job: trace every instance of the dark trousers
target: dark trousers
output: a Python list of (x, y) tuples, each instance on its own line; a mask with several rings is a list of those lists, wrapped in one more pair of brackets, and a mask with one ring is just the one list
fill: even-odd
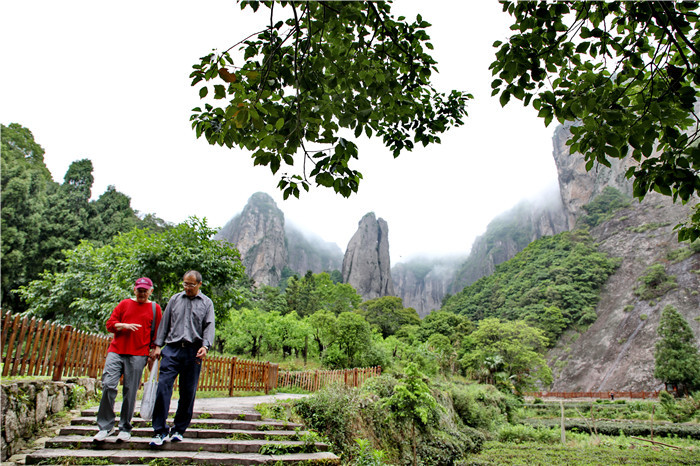
[(199, 348), (191, 347), (166, 346), (162, 349), (158, 384), (152, 422), (154, 434), (168, 434), (169, 430), (166, 424), (175, 380), (179, 374), (179, 399), (173, 427), (174, 431), (184, 434), (192, 419), (196, 391), (201, 369), (201, 360), (195, 357)]

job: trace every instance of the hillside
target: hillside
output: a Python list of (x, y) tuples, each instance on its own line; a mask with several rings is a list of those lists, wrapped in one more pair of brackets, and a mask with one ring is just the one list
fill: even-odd
[[(667, 305), (673, 305), (689, 323), (700, 346), (700, 245), (691, 246), (677, 242), (673, 227), (687, 215), (689, 207), (673, 204), (667, 196), (651, 194), (641, 203), (633, 201), (630, 207), (617, 211), (615, 217), (591, 229), (591, 234), (599, 243), (599, 251), (621, 259), (620, 266), (604, 285), (596, 311), (597, 319), (584, 333), (569, 331), (550, 352), (548, 358), (554, 374), (553, 390), (579, 391), (600, 390), (651, 390), (660, 388), (661, 384), (653, 378), (654, 361), (653, 350), (657, 337), (656, 331), (662, 310)], [(661, 264), (667, 275), (675, 277), (676, 287), (660, 296), (647, 300), (635, 294), (647, 269), (654, 264)]]

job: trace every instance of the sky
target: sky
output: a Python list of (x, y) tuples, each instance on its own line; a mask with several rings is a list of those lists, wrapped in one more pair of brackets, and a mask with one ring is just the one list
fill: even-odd
[(175, 1), (148, 0), (115, 2), (26, 0), (0, 2), (0, 124), (18, 123), (30, 129), (45, 152), (45, 162), (55, 181), (61, 182), (71, 162), (88, 157), (94, 165), (93, 199), (100, 196), (110, 184), (131, 198), (131, 206), (142, 214), (151, 213), (176, 224), (191, 216), (206, 217), (211, 227), (221, 227), (243, 208), (252, 194), (263, 191), (272, 196), (288, 222), (338, 245), (344, 252), (363, 215), (371, 211), (388, 222), (391, 265), (419, 256), (467, 255), (476, 236), (483, 234), (489, 222), (524, 199), (534, 198), (558, 182), (551, 148), (554, 125), (546, 128), (533, 109), (514, 101), (503, 109), (491, 94), (489, 65), (494, 59), (493, 41), (508, 38), (509, 19), (496, 0), (473, 2), (424, 2), (400, 0), (393, 4), (392, 13), (413, 19), (418, 13), (433, 26), (428, 30), (439, 72), (432, 80), (438, 91), (462, 90), (473, 94), (464, 125), (442, 134), (442, 144), (414, 149), (395, 159), (379, 140), (358, 139), (360, 157), (355, 167), (364, 174), (358, 193), (347, 199), (326, 188), (314, 188), (300, 197), (284, 200), (277, 186), (278, 179), (265, 167), (254, 167), (248, 151), (209, 146), (205, 139), (197, 140), (189, 122), (190, 110), (201, 103), (189, 77), (192, 65), (214, 49), (223, 50), (265, 26), (268, 16), (241, 10), (238, 2), (217, 0)]

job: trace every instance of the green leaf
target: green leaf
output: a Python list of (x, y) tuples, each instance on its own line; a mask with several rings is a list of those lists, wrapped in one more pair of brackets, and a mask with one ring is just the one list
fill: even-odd
[(202, 87), (199, 91), (199, 96), (200, 98), (204, 98), (208, 93), (208, 88), (206, 87)]

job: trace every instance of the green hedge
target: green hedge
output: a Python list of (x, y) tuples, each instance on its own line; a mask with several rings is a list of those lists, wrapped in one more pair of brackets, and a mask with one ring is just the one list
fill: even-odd
[[(595, 428), (598, 434), (614, 436), (618, 435), (622, 432), (626, 436), (651, 436), (651, 422), (622, 421), (595, 421)], [(683, 438), (688, 438), (700, 440), (700, 425), (696, 424), (687, 424), (655, 423), (653, 427), (654, 432), (654, 436), (663, 437), (677, 436)], [(567, 419), (565, 422), (565, 429), (569, 431), (576, 431), (580, 432), (591, 433), (592, 423), (587, 423), (582, 420), (575, 420)], [(555, 427), (559, 427), (561, 421), (556, 419), (527, 419), (522, 422), (532, 426)]]

